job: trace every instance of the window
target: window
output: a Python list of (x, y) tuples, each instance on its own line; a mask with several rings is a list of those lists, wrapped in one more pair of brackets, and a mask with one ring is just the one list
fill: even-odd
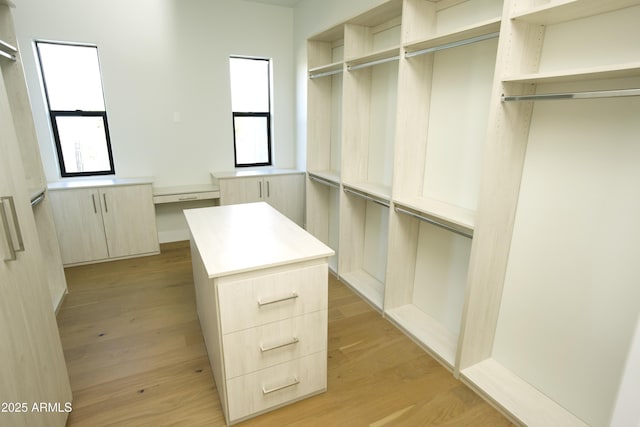
[(64, 177), (115, 174), (108, 128), (97, 46), (36, 41), (36, 45), (41, 71), (61, 174)]
[(271, 148), (271, 117), (270, 106), (271, 102), (270, 87), (270, 75), (271, 63), (269, 59), (239, 57), (230, 57), (231, 94), (233, 122), (235, 167), (272, 165)]

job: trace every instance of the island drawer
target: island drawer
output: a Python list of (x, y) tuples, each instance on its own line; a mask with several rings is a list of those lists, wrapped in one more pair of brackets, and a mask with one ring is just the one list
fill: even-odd
[(326, 349), (327, 337), (327, 309), (296, 317), (228, 334), (223, 336), (223, 345), (226, 358), (225, 368), (227, 378), (232, 378), (282, 363)]
[(285, 403), (291, 402), (309, 395), (326, 390), (326, 377), (327, 354), (325, 350), (317, 353), (246, 375), (227, 380), (229, 411), (229, 423), (234, 423), (250, 415), (258, 413)]
[(327, 265), (323, 263), (244, 279), (226, 281), (217, 287), (220, 306), (221, 331), (225, 334), (321, 310), (327, 309)]

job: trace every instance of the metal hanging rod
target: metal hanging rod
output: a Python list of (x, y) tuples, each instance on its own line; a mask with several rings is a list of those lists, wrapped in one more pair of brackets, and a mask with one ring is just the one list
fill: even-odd
[(526, 95), (502, 95), (502, 101), (524, 101), (547, 100), (581, 99), (606, 98), (640, 96), (640, 89), (622, 89), (620, 90), (609, 90), (567, 93), (536, 94)]
[(311, 73), (309, 76), (310, 79), (314, 79), (319, 78), (340, 74), (343, 72), (342, 67), (341, 69), (328, 71), (324, 72), (315, 73)]
[(420, 50), (411, 52), (405, 52), (405, 58), (408, 58), (438, 51), (462, 46), (482, 41), (499, 37), (500, 32), (493, 32), (485, 35), (477, 36), (462, 40), (454, 42), (444, 44)]
[(309, 177), (312, 181), (315, 181), (321, 184), (326, 185), (333, 188), (339, 189), (339, 184), (330, 181), (310, 174)]
[(346, 187), (345, 187), (343, 192), (352, 194), (356, 196), (372, 202), (388, 208), (390, 207), (390, 203), (384, 200), (379, 199), (368, 195), (359, 191)]
[(473, 238), (473, 232), (467, 232), (456, 228), (439, 221), (433, 219), (402, 208), (396, 206), (394, 211), (410, 216), (439, 227), (468, 238)]
[(0, 56), (13, 61), (16, 61), (16, 55), (18, 51), (17, 48), (10, 44), (1, 40), (0, 41)]
[(399, 60), (401, 56), (397, 55), (395, 56), (381, 59), (368, 62), (360, 64), (352, 65), (347, 66), (348, 71), (351, 71), (364, 68), (373, 66), (388, 62), (395, 61)]

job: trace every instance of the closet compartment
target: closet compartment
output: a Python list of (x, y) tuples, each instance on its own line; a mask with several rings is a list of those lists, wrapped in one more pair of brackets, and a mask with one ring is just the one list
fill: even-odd
[(348, 22), (345, 26), (345, 53), (346, 71), (344, 76), (342, 178), (344, 183), (367, 192), (381, 193), (385, 199), (390, 198), (393, 161), (393, 147), (395, 128), (400, 30), (402, 2), (394, 0), (386, 3)]
[(308, 148), (307, 167), (310, 172), (319, 173), (330, 176), (330, 180), (339, 182), (341, 165), (342, 125), (343, 58), (344, 52), (344, 26), (340, 25), (322, 33), (308, 40), (309, 79), (308, 84), (308, 109), (310, 117), (315, 117), (308, 122), (307, 129)]
[(342, 144), (342, 110), (344, 39), (344, 25), (339, 25), (309, 39), (307, 44), (309, 69), (308, 90), (308, 115), (314, 118), (307, 123), (307, 165), (308, 177), (306, 187), (306, 230), (332, 248), (337, 254), (329, 258), (329, 267), (336, 275), (338, 271), (339, 194)]
[[(614, 79), (638, 76), (640, 71), (640, 47), (636, 41), (640, 36), (640, 27), (636, 24), (640, 18), (640, 2), (636, 0), (600, 2), (584, 0), (554, 1), (534, 9), (511, 12), (512, 24), (510, 30), (513, 43), (510, 53), (521, 59), (506, 69), (503, 81), (503, 90), (506, 100), (517, 99), (522, 95), (537, 95), (532, 99), (545, 98), (570, 98), (582, 96), (568, 87), (555, 86), (551, 92), (545, 84), (584, 82), (592, 82), (593, 86), (585, 85), (580, 89), (585, 92), (636, 89), (630, 82), (618, 81)], [(606, 92), (599, 96), (609, 96)]]
[(340, 250), (339, 273), (340, 278), (350, 286), (373, 306), (382, 312), (385, 291), (389, 209), (389, 202), (351, 187), (345, 186), (341, 196)]
[(640, 229), (635, 219), (640, 215), (640, 194), (631, 183), (639, 180), (640, 147), (638, 143), (640, 100), (639, 48), (635, 42), (639, 36), (640, 2), (550, 1), (530, 10), (515, 9), (517, 2), (510, 2), (500, 35), (504, 40), (502, 98), (495, 97), (492, 106), (494, 128), (490, 132), (488, 152), (472, 253), (459, 360), (461, 378), (520, 422), (529, 425), (572, 425), (609, 426), (640, 311), (639, 268), (633, 256)]
[(348, 21), (345, 25), (345, 61), (350, 69), (366, 66), (371, 63), (380, 63), (398, 58), (401, 39), (402, 9), (402, 0), (391, 0), (359, 16)]
[[(492, 87), (496, 59), (500, 21), (499, 17), (501, 2), (468, 1), (440, 10), (435, 3), (422, 0), (407, 2), (415, 12), (412, 20), (407, 19), (406, 37), (411, 41), (404, 43), (405, 54), (400, 66), (398, 105), (398, 119), (395, 150), (394, 201), (438, 219), (454, 223), (471, 231), (473, 227), (478, 198)], [(475, 10), (482, 10), (478, 17), (470, 13)], [(487, 20), (472, 20), (493, 16)]]
[(425, 0), (405, 0), (404, 8), (406, 12), (403, 24), (403, 46), (406, 52), (414, 52), (429, 48), (435, 48), (452, 43), (464, 43), (469, 39), (485, 36), (499, 31), (503, 5), (503, 0), (460, 0), (453, 2), (448, 2)]
[(455, 361), (463, 309), (469, 257), (471, 246), (471, 236), (468, 232), (452, 224), (437, 222), (410, 208), (396, 204), (391, 219), (388, 278), (385, 297), (385, 315), (421, 345), (446, 367), (453, 370)]
[(313, 235), (332, 249), (336, 253), (328, 259), (329, 268), (334, 274), (338, 275), (339, 232), (340, 185), (338, 181), (334, 181), (332, 176), (323, 174), (308, 172), (307, 195), (307, 216), (306, 229)]

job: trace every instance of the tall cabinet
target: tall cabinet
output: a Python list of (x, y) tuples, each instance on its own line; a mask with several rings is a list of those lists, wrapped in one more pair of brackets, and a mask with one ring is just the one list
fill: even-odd
[[(21, 64), (12, 24), (10, 3), (0, 0), (0, 153), (0, 272), (0, 362), (0, 401), (3, 405), (0, 415), (0, 424), (14, 426), (64, 426), (71, 407), (71, 392), (47, 279), (48, 269), (47, 254), (42, 246), (36, 216), (31, 205), (30, 177), (39, 173), (29, 168), (39, 165), (36, 159), (23, 160), (36, 141), (30, 140), (32, 121), (26, 96)], [(55, 406), (56, 410), (34, 410), (33, 405), (41, 402), (49, 403), (48, 408)]]
[(639, 112), (640, 108), (640, 0), (549, 0), (408, 0), (387, 2), (309, 39), (307, 228), (340, 254), (332, 267), (343, 280), (467, 384), (517, 422), (532, 425), (609, 425), (617, 399), (625, 399), (621, 383), (640, 312), (640, 279), (635, 242), (640, 235), (640, 193), (635, 183), (640, 182)]
[(47, 185), (42, 163), (30, 106), (26, 83), (19, 53), (14, 49), (17, 45), (13, 28), (13, 23), (8, 6), (11, 2), (5, 1), (0, 3), (8, 10), (3, 15), (0, 24), (0, 39), (5, 41), (8, 45), (0, 45), (0, 56), (4, 64), (3, 71), (9, 103), (15, 121), (14, 126), (15, 132), (19, 141), (19, 154), (24, 166), (25, 181), (32, 205), (39, 239), (43, 257), (42, 261), (48, 273), (46, 278), (53, 306), (58, 309), (67, 291), (66, 279), (63, 271), (50, 202), (48, 198)]

